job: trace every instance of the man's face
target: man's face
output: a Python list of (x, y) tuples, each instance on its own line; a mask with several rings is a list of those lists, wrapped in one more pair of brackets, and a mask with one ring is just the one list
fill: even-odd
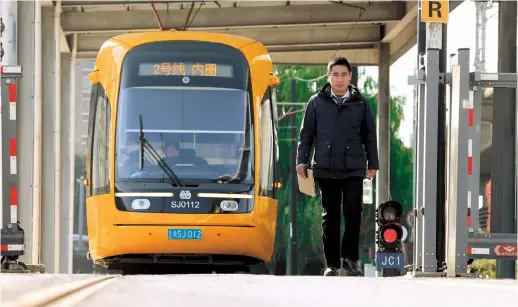
[(328, 80), (331, 85), (333, 92), (338, 95), (344, 95), (350, 83), (352, 76), (347, 67), (342, 65), (334, 65), (328, 75)]

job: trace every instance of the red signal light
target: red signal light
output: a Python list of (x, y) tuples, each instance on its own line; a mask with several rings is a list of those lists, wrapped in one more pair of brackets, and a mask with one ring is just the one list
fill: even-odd
[(396, 230), (392, 229), (386, 229), (383, 233), (383, 237), (384, 241), (388, 243), (392, 243), (396, 241), (398, 236)]
[(395, 248), (399, 245), (402, 238), (403, 232), (400, 224), (396, 223), (391, 223), (382, 226), (379, 230), (379, 240), (378, 244), (382, 247), (386, 249), (390, 249)]

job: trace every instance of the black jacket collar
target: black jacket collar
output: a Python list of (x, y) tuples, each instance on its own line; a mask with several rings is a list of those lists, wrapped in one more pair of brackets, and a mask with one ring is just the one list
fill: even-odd
[[(325, 96), (327, 98), (332, 99), (331, 94), (331, 86), (329, 82), (327, 82), (320, 90), (318, 94), (318, 95), (323, 96)], [(347, 100), (351, 100), (353, 98), (358, 98), (357, 95), (361, 93), (360, 92), (359, 89), (355, 86), (351, 84), (348, 87), (348, 89), (350, 94)]]

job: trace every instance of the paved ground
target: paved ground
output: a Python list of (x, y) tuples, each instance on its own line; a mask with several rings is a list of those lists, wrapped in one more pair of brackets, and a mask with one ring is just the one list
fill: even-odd
[[(510, 280), (491, 280), (419, 278), (413, 279), (405, 277), (391, 278), (321, 277), (284, 277), (261, 275), (135, 275), (133, 276), (122, 276), (117, 280), (109, 283), (78, 305), (87, 307), (96, 306), (175, 306), (190, 307), (194, 306), (213, 307), (255, 307), (286, 306), (293, 305), (298, 307), (333, 306), (372, 306), (376, 304), (401, 307), (408, 306), (467, 306), (471, 307), (482, 306), (486, 307), (496, 304), (513, 305), (518, 299), (518, 282)], [(12, 299), (14, 294), (41, 287), (88, 277), (90, 275), (55, 275), (13, 276), (2, 274), (1, 279), (2, 302)]]
[(4, 302), (19, 298), (22, 295), (39, 289), (51, 287), (69, 282), (93, 277), (93, 275), (84, 275), (76, 274), (72, 275), (62, 274), (18, 274), (2, 273), (0, 276), (0, 307), (2, 302)]

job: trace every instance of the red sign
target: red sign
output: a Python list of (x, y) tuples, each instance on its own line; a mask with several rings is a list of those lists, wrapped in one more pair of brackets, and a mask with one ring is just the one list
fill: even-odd
[(506, 257), (517, 257), (518, 255), (518, 246), (517, 244), (511, 245), (513, 244), (505, 244), (501, 245), (497, 245), (494, 247), (494, 251), (497, 256)]

